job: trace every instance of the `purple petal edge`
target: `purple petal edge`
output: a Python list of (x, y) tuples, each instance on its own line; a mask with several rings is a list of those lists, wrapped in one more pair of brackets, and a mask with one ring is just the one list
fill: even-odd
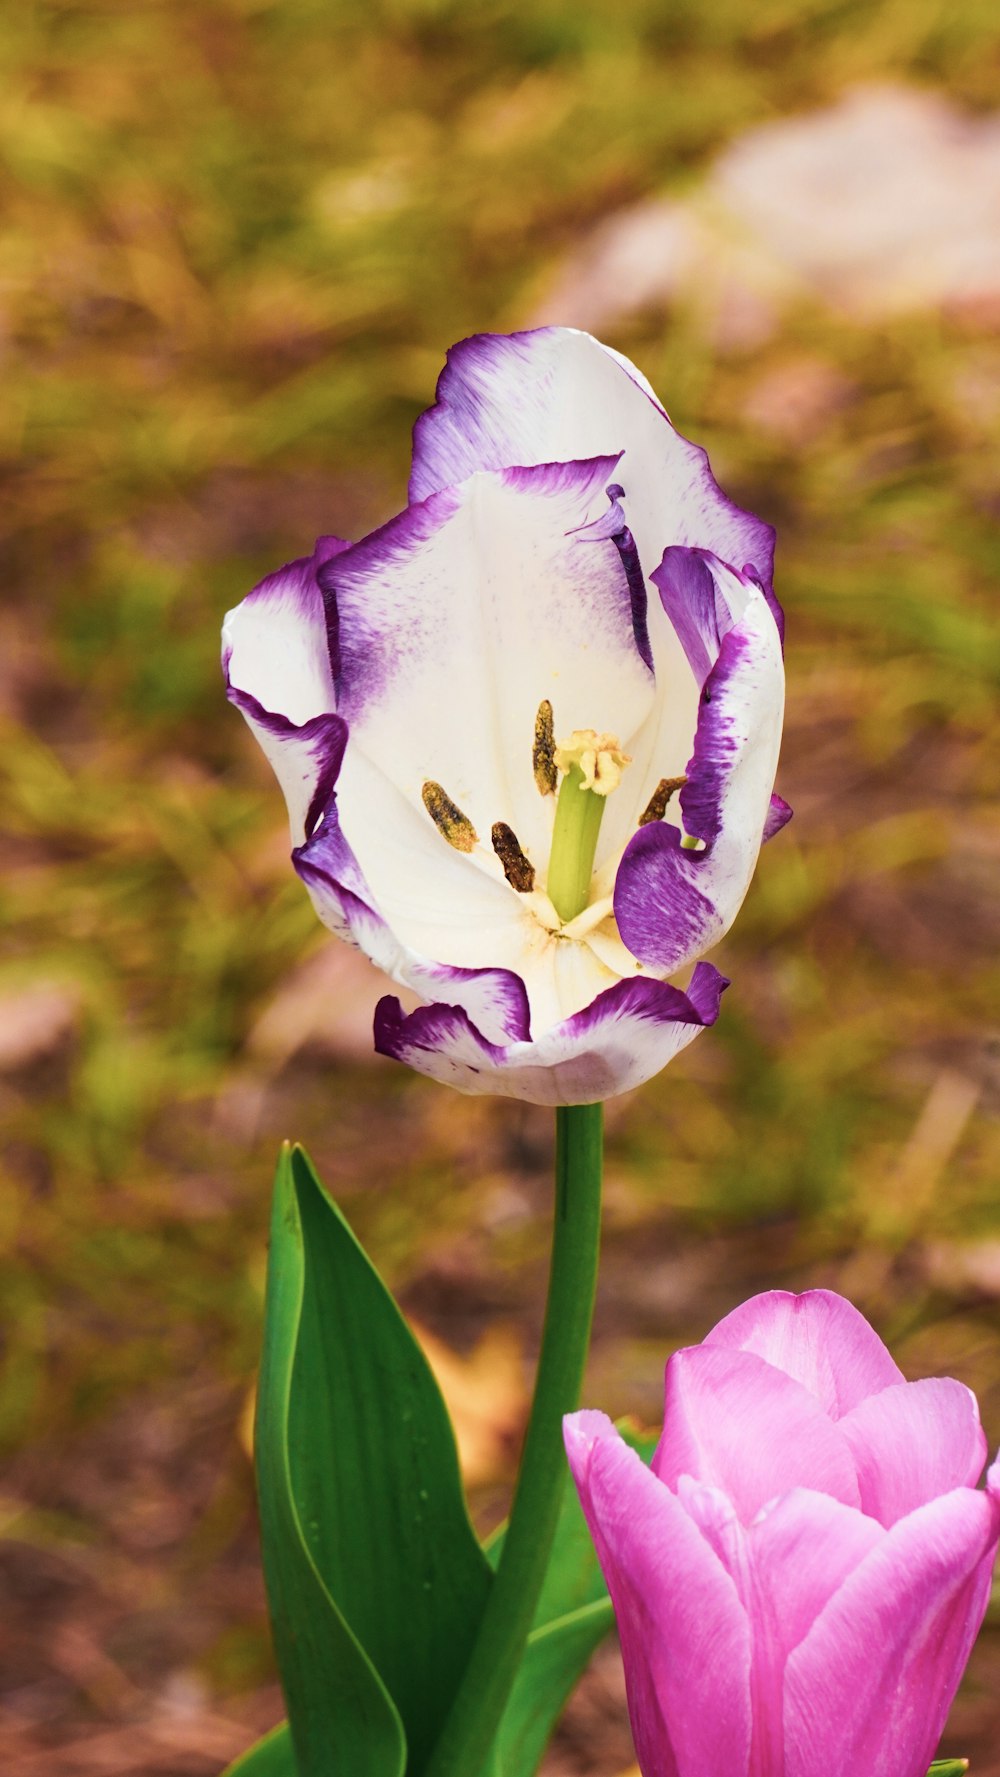
[[(489, 403), (476, 386), (476, 370), (481, 366), (493, 373), (503, 357), (512, 361), (507, 373), (512, 385), (533, 382), (536, 373), (531, 362), (535, 346), (582, 338), (604, 353), (675, 435), (688, 455), (704, 494), (728, 519), (732, 538), (741, 535), (744, 552), (753, 549), (757, 558), (742, 570), (759, 582), (783, 635), (783, 615), (771, 589), (773, 580), (775, 528), (730, 500), (714, 478), (707, 451), (678, 432), (665, 409), (633, 364), (578, 329), (550, 326), (505, 335), (484, 333), (468, 336), (450, 348), (436, 386), (434, 403), (415, 421), (409, 500), (426, 497), (439, 484), (433, 470), (435, 456), (446, 454), (448, 436), (465, 448), (471, 467), (498, 468), (504, 465), (497, 446), (502, 444), (502, 432), (490, 420)], [(739, 560), (736, 550), (726, 550), (727, 559)]]
[[(782, 648), (784, 654), (786, 623), (784, 610), (775, 593), (770, 579), (763, 579), (752, 563), (745, 563), (742, 568), (742, 576), (758, 585), (774, 618)], [(772, 530), (772, 536), (777, 535)]]
[(317, 538), (311, 555), (293, 559), (258, 582), (246, 597), (245, 603), (267, 603), (274, 595), (285, 596), (307, 593), (315, 582), (320, 568), (337, 555), (352, 547), (351, 542), (331, 534), (322, 534)]
[(785, 827), (792, 818), (794, 812), (790, 805), (781, 797), (774, 792), (771, 797), (769, 809), (762, 836), (762, 843), (766, 843)]
[[(375, 1051), (472, 1091), (505, 1093), (540, 1103), (582, 1103), (612, 1096), (642, 1082), (630, 1072), (626, 1080), (601, 1053), (601, 1042), (619, 1022), (640, 1026), (677, 1025), (696, 1030), (716, 1022), (722, 993), (730, 982), (711, 964), (699, 962), (686, 992), (666, 982), (637, 978), (622, 981), (598, 995), (590, 1005), (532, 1041), (498, 1045), (487, 1040), (462, 1006), (434, 1003), (406, 1015), (395, 996), (386, 996), (377, 1004), (374, 1021)], [(421, 1056), (438, 1058), (437, 1068), (421, 1067)], [(640, 1075), (645, 1080), (666, 1063), (664, 1059)]]
[(715, 902), (698, 885), (699, 868), (708, 854), (682, 849), (680, 830), (666, 822), (651, 822), (639, 828), (629, 842), (618, 869), (614, 893), (614, 910), (621, 936), (631, 952), (649, 966), (668, 972), (680, 965), (683, 958), (707, 948), (722, 935), (723, 921)]
[(328, 802), (340, 772), (347, 739), (347, 725), (337, 714), (319, 715), (300, 725), (294, 724), (285, 716), (265, 709), (255, 697), (231, 685), (228, 672), (228, 662), (224, 661), (227, 700), (261, 728), (281, 740), (293, 739), (307, 746), (317, 765), (316, 784), (305, 819), (306, 838), (310, 838)]
[[(464, 488), (474, 473), (487, 473), (521, 493), (556, 496), (611, 477), (619, 464), (621, 451), (584, 457), (476, 471), (415, 501), (375, 530), (319, 566), (317, 578), (324, 602), (331, 663), (338, 704), (353, 722), (387, 693), (401, 662), (397, 612), (391, 616), (366, 594), (373, 585), (391, 584), (393, 571), (435, 536), (462, 507)], [(652, 668), (645, 625), (645, 589), (637, 611), (637, 591), (616, 540), (623, 581), (620, 593), (629, 615), (635, 646), (646, 667)]]
[[(727, 798), (742, 760), (750, 755), (739, 698), (744, 685), (752, 686), (763, 639), (777, 656), (769, 620), (756, 593), (753, 602), (764, 630), (756, 628), (748, 615), (721, 635), (716, 659), (703, 683), (694, 747), (679, 800), (686, 832), (703, 843), (701, 850), (684, 847), (679, 829), (665, 822), (651, 822), (639, 828), (625, 848), (614, 885), (614, 909), (621, 937), (635, 957), (664, 976), (672, 973), (695, 955), (702, 954), (724, 934), (742, 901), (761, 845), (764, 826), (778, 815), (770, 801), (770, 782), (759, 785), (759, 816), (754, 802), (754, 824), (747, 825), (746, 808), (734, 811)], [(709, 566), (697, 552), (682, 551), (681, 572), (691, 578), (701, 613), (686, 642), (695, 658), (715, 617)]]
[(365, 632), (355, 639), (344, 626), (337, 596), (337, 578), (345, 569), (363, 572), (372, 567), (387, 575), (393, 564), (442, 527), (454, 513), (458, 504), (454, 490), (449, 488), (433, 494), (423, 501), (413, 503), (342, 552), (322, 564), (317, 571), (317, 579), (324, 602), (332, 671), (339, 702), (342, 696), (344, 679), (352, 676), (351, 667), (356, 665), (356, 703), (379, 690), (379, 677), (365, 670), (365, 662), (371, 648), (372, 636)]
[(660, 594), (661, 604), (680, 642), (691, 669), (699, 685), (704, 685), (718, 657), (722, 641), (732, 628), (734, 619), (728, 604), (719, 589), (714, 568), (725, 565), (709, 550), (673, 544), (665, 550), (660, 565), (650, 575)]
[(740, 739), (733, 731), (726, 695), (731, 683), (737, 679), (752, 657), (752, 640), (736, 626), (721, 636), (718, 655), (704, 683), (694, 751), (687, 765), (687, 780), (680, 792), (679, 800), (686, 831), (710, 846), (719, 836), (722, 829), (722, 792), (733, 762), (740, 752)]
[(598, 541), (607, 539), (615, 544), (626, 576), (631, 603), (633, 632), (640, 657), (651, 673), (655, 668), (648, 628), (648, 597), (645, 578), (635, 542), (620, 502), (625, 492), (620, 484), (612, 483), (605, 490), (611, 504), (608, 512), (595, 522), (579, 530), (576, 534), (586, 540)]
[(400, 946), (381, 913), (340, 824), (335, 790), (329, 793), (320, 827), (292, 855), (293, 867), (319, 904), (331, 905), (335, 915), (325, 922), (365, 952), (375, 964), (424, 995), (454, 987), (480, 988), (490, 999), (504, 1033), (511, 1042), (530, 1042), (530, 1011), (527, 990), (521, 977), (511, 970), (495, 967), (465, 968), (416, 957)]

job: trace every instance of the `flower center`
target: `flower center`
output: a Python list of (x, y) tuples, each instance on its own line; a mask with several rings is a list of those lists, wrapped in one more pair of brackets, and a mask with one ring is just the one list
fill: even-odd
[(580, 729), (552, 750), (554, 767), (565, 774), (558, 793), (546, 886), (548, 897), (564, 924), (576, 918), (587, 906), (598, 836), (607, 796), (619, 785), (624, 767), (630, 763), (616, 736)]
[[(542, 796), (557, 794), (545, 894), (535, 895), (536, 871), (510, 825), (499, 820), (491, 826), (491, 843), (508, 883), (520, 894), (534, 897), (536, 915), (547, 930), (556, 932), (576, 921), (588, 908), (596, 847), (607, 795), (619, 786), (624, 768), (631, 762), (617, 736), (588, 729), (574, 731), (567, 741), (556, 744), (551, 702), (544, 700), (536, 717), (533, 750), (533, 776)], [(437, 781), (425, 780), (421, 792), (424, 807), (442, 836), (454, 849), (470, 855), (479, 849), (479, 837), (471, 820)], [(662, 780), (640, 822), (661, 818), (667, 799), (685, 779)], [(606, 916), (594, 909), (595, 919)]]

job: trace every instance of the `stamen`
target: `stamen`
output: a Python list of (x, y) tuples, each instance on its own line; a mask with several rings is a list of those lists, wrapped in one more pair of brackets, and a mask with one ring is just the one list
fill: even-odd
[(511, 886), (520, 893), (530, 893), (534, 888), (536, 871), (526, 856), (510, 826), (503, 822), (497, 822), (492, 826), (491, 835), (493, 848), (502, 865), (506, 879)]
[(536, 786), (542, 795), (555, 794), (558, 778), (555, 760), (554, 721), (552, 703), (546, 699), (540, 704), (535, 721), (533, 752), (533, 769)]
[(423, 785), (421, 793), (424, 805), (439, 831), (452, 847), (464, 853), (471, 853), (479, 841), (473, 825), (468, 818), (449, 797), (440, 784), (428, 779)]
[(666, 808), (674, 793), (684, 787), (688, 780), (686, 774), (678, 776), (661, 779), (639, 819), (638, 823), (640, 827), (663, 818)]

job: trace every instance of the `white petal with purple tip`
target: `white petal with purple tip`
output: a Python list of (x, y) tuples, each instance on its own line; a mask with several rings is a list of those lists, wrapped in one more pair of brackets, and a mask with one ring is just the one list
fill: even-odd
[(784, 687), (779, 640), (770, 610), (758, 589), (751, 588), (742, 617), (722, 636), (717, 658), (704, 683), (694, 749), (678, 801), (687, 834), (701, 843), (701, 849), (684, 849), (677, 828), (661, 822), (642, 827), (627, 847), (616, 879), (615, 911), (621, 936), (634, 954), (661, 974), (674, 971), (718, 941), (735, 917), (749, 887), (767, 822), (780, 742)]
[(312, 556), (295, 561), (260, 582), (238, 607), (228, 613), (223, 624), (223, 667), (229, 699), (240, 708), (274, 770), (285, 795), (294, 845), (302, 842), (317, 793), (331, 785), (339, 768), (338, 748), (342, 748), (341, 728), (327, 720), (336, 710), (323, 597), (316, 576), (321, 565), (350, 545), (334, 537), (321, 537)]
[(595, 1102), (637, 1086), (659, 1071), (717, 1016), (719, 999), (728, 982), (709, 964), (700, 964), (687, 993), (656, 981), (623, 981), (599, 996), (586, 1010), (541, 1034), (533, 1042), (490, 1045), (462, 1010), (440, 1003), (404, 1016), (397, 1000), (383, 999), (376, 1010), (375, 1039), (379, 1052), (406, 1062), (416, 1070), (468, 1093), (499, 1094), (551, 1105)]

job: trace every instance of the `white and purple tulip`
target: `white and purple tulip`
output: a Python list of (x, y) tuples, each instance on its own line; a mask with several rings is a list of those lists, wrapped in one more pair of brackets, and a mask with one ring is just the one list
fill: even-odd
[(584, 333), (552, 327), (510, 336), (476, 336), (451, 349), (434, 404), (417, 422), (407, 510), (356, 544), (322, 537), (313, 554), (264, 579), (224, 622), (224, 664), (229, 699), (241, 709), (273, 766), (288, 803), (296, 866), (323, 921), (428, 1003), (408, 1016), (391, 996), (376, 1008), (375, 1048), (465, 1092), (505, 1094), (547, 1104), (593, 1103), (643, 1083), (716, 1018), (724, 977), (701, 961), (684, 991), (668, 982), (722, 937), (743, 902), (761, 845), (791, 812), (773, 793), (783, 713), (781, 618), (771, 587), (773, 531), (722, 495), (702, 450), (678, 436), (641, 372)]

